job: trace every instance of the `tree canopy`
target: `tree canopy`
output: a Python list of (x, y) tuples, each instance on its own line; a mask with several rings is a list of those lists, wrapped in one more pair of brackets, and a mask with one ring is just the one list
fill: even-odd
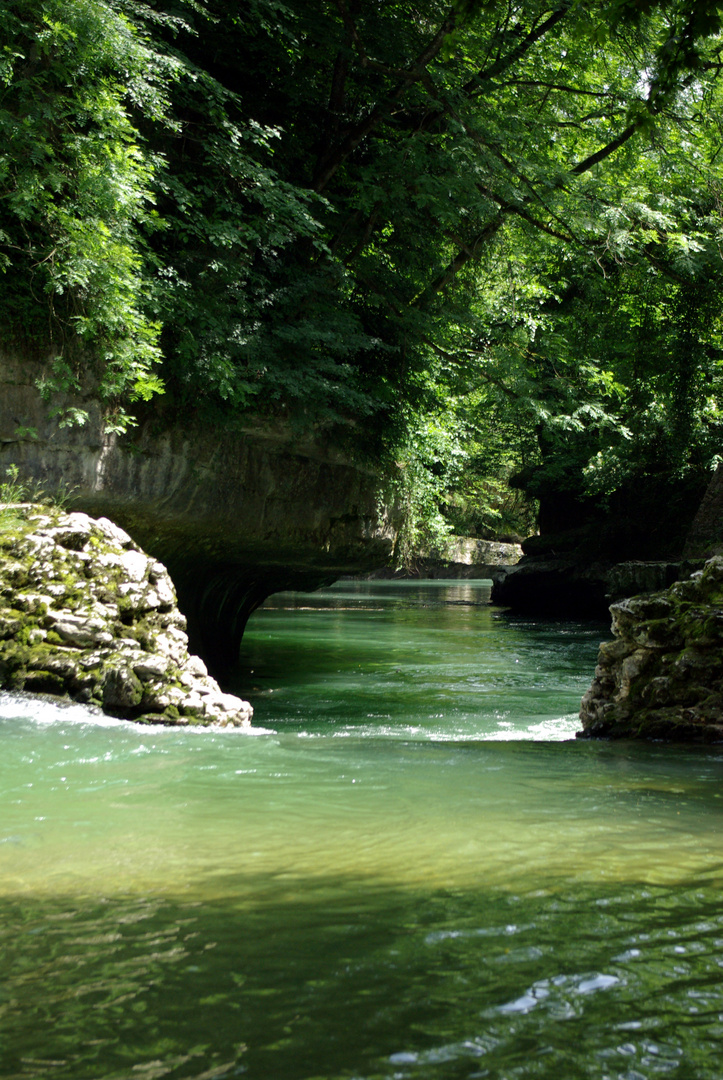
[[(163, 393), (164, 408), (232, 424), (260, 414), (323, 427), (361, 452), (386, 459), (409, 504), (410, 544), (422, 526), (498, 532), (529, 525), (506, 486), (541, 500), (542, 526), (556, 532), (624, 508), (643, 480), (657, 508), (674, 491), (683, 513), (715, 460), (720, 440), (721, 127), (721, 12), (717, 3), (667, 0), (489, 0), (377, 2), (373, 0), (247, 0), (232, 10), (220, 0), (7, 0), (0, 11), (0, 308), (6, 336), (55, 356), (45, 394), (96, 378), (109, 426), (122, 432), (133, 420), (134, 402)], [(83, 421), (79, 410), (65, 411), (64, 422)]]

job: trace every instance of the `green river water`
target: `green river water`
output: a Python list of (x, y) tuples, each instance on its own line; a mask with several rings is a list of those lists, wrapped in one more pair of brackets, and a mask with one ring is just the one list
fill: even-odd
[(723, 1074), (723, 757), (720, 749), (575, 742), (578, 702), (590, 680), (603, 624), (534, 622), (491, 608), (479, 582), (343, 583), (313, 595), (277, 595), (249, 623), (237, 689), (252, 700), (261, 734), (145, 728), (6, 694), (0, 703), (0, 1078), (31, 1080), (230, 1080), (406, 1080), (474, 1078), (556, 1080), (720, 1079)]

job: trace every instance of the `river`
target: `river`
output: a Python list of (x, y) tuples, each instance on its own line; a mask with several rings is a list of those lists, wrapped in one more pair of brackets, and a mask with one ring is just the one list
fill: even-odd
[(259, 734), (141, 727), (18, 696), (0, 694), (0, 1076), (4, 1080), (231, 1080), (472, 1080), (650, 1080), (720, 1080), (723, 1045), (723, 760), (719, 749), (574, 741), (576, 714), (606, 628), (599, 624), (535, 622), (492, 608), (478, 582), (344, 582), (313, 595), (278, 594), (251, 618), (243, 647), (243, 667), (235, 689), (252, 699)]

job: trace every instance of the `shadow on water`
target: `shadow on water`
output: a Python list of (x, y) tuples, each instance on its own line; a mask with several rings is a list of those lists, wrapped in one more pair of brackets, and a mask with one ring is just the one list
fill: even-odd
[(286, 599), (252, 617), (246, 651), (259, 723), (274, 730), (251, 739), (233, 732), (154, 729), (95, 721), (49, 705), (0, 704), (0, 1080), (473, 1080), (719, 1080), (723, 1032), (723, 850), (720, 749), (568, 742), (601, 634), (600, 627), (523, 621), (445, 590), (344, 585), (329, 597)]
[(333, 879), (287, 884), (266, 880), (254, 882), (255, 900), (181, 903), (167, 899), (0, 901), (2, 970), (0, 1021), (3, 1078), (78, 1080), (158, 1078), (367, 1078), (531, 1078), (718, 1078), (723, 1035), (722, 922), (718, 892), (705, 881), (689, 882), (684, 889), (642, 885), (568, 891), (544, 888), (520, 894), (490, 890), (403, 890), (349, 885)]

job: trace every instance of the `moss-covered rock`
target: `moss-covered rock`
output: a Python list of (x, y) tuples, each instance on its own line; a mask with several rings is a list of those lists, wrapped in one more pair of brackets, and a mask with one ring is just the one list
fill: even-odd
[(723, 557), (717, 556), (707, 562), (702, 570), (658, 593), (626, 599), (610, 607), (615, 640), (601, 644), (594, 680), (583, 698), (580, 715), (583, 725), (582, 737), (635, 738), (704, 742), (723, 741)]
[(189, 656), (185, 620), (177, 607), (174, 587), (164, 566), (137, 547), (128, 535), (107, 519), (24, 504), (0, 518), (0, 688), (53, 694), (100, 707), (110, 715), (148, 722), (249, 727), (252, 706), (231, 694), (224, 694), (198, 657)]

